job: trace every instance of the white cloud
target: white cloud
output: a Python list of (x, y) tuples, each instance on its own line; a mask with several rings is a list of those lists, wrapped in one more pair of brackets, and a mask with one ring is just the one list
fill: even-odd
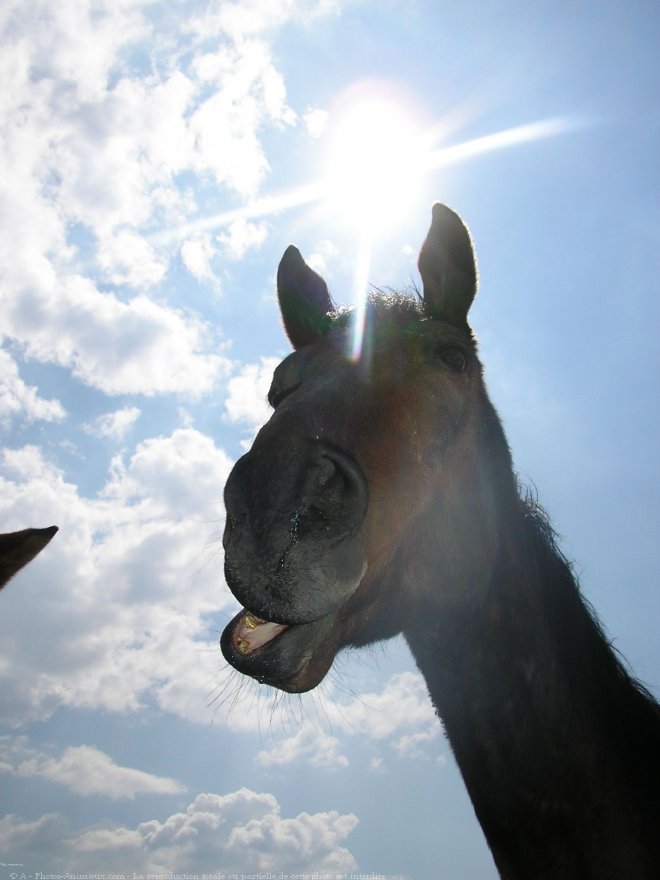
[(212, 7), (205, 17), (200, 17), (197, 26), (210, 30), (219, 29), (229, 34), (237, 41), (259, 34), (263, 34), (281, 26), (289, 18), (304, 24), (320, 17), (337, 13), (342, 5), (346, 5), (346, 0), (243, 0), (231, 2), (227, 1)]
[(348, 758), (340, 752), (339, 733), (344, 737), (359, 736), (374, 744), (385, 743), (392, 747), (399, 756), (415, 760), (429, 757), (423, 747), (440, 736), (441, 726), (430, 701), (423, 678), (417, 673), (405, 672), (391, 676), (380, 692), (361, 694), (347, 701), (340, 701), (334, 696), (316, 696), (321, 702), (321, 708), (317, 710), (326, 720), (334, 736), (329, 736), (312, 721), (303, 716), (298, 730), (258, 754), (257, 761), (264, 766), (281, 766), (305, 761), (315, 766), (334, 767), (348, 765)]
[(181, 246), (180, 252), (182, 261), (188, 271), (199, 281), (207, 281), (218, 282), (211, 266), (211, 261), (215, 254), (215, 250), (209, 235), (203, 235), (196, 238), (186, 240)]
[[(177, 226), (196, 212), (199, 194), (213, 181), (222, 198), (224, 187), (243, 196), (256, 194), (269, 169), (262, 142), (265, 130), (294, 123), (295, 115), (287, 104), (283, 80), (272, 61), (270, 47), (257, 34), (297, 12), (293, 5), (252, 4), (249, 9), (222, 4), (221, 9), (198, 17), (184, 5), (163, 16), (146, 18), (133, 2), (68, 2), (52, 4), (31, 0), (9, 4), (0, 23), (0, 72), (4, 87), (1, 99), (0, 198), (3, 235), (0, 244), (0, 271), (3, 290), (0, 318), (4, 333), (25, 347), (27, 355), (68, 368), (80, 380), (107, 393), (208, 393), (227, 367), (227, 360), (216, 354), (217, 338), (198, 317), (165, 303), (153, 288), (166, 284), (174, 249), (148, 236), (157, 228)], [(243, 221), (230, 230), (224, 242), (227, 254), (236, 259), (264, 241), (265, 226)], [(209, 242), (201, 239), (182, 248), (183, 264), (200, 280), (211, 280)], [(136, 64), (138, 44), (145, 64), (141, 71)], [(251, 37), (238, 25), (249, 22)], [(108, 283), (120, 289), (103, 290)]]
[[(195, 156), (194, 137), (187, 124), (186, 115), (195, 96), (195, 84), (180, 70), (162, 77), (146, 76), (141, 79), (125, 76), (106, 88), (93, 103), (74, 103), (64, 109), (53, 96), (62, 86), (56, 81), (48, 83), (52, 112), (44, 119), (36, 115), (30, 118), (36, 135), (41, 128), (46, 128), (52, 141), (42, 158), (52, 169), (50, 187), (36, 168), (26, 169), (41, 187), (47, 205), (57, 206), (67, 220), (83, 224), (97, 236), (100, 268), (111, 275), (115, 267), (117, 283), (139, 283), (157, 280), (163, 270), (159, 265), (164, 256), (153, 253), (138, 230), (160, 215), (177, 214), (191, 209), (189, 194), (177, 186), (173, 176), (189, 168)], [(140, 253), (147, 255), (148, 273), (142, 273), (136, 261)], [(127, 267), (136, 273), (132, 276), (127, 273)]]
[(214, 8), (204, 23), (206, 27), (212, 27), (230, 34), (234, 40), (239, 41), (262, 33), (280, 25), (287, 19), (296, 0), (242, 0), (236, 3), (231, 1), (220, 4)]
[(257, 248), (264, 242), (267, 233), (265, 224), (251, 222), (244, 219), (238, 219), (230, 225), (228, 233), (221, 234), (218, 238), (224, 247), (226, 255), (233, 260), (240, 260), (250, 248)]
[(334, 709), (328, 708), (332, 724), (342, 724), (346, 732), (353, 730), (377, 740), (387, 739), (398, 733), (419, 729), (429, 730), (434, 738), (439, 733), (441, 728), (429, 697), (424, 679), (419, 673), (404, 672), (393, 675), (387, 682), (382, 691), (362, 694), (354, 698), (348, 703)]
[(80, 796), (98, 795), (114, 799), (133, 799), (139, 795), (172, 795), (182, 793), (186, 789), (177, 780), (156, 776), (137, 769), (118, 765), (108, 755), (94, 747), (85, 745), (67, 748), (60, 757), (53, 757), (29, 748), (23, 736), (14, 741), (9, 737), (0, 737), (0, 757), (4, 758), (4, 772), (9, 772), (21, 778), (38, 778), (61, 784)]
[(293, 735), (275, 743), (270, 749), (261, 750), (258, 754), (256, 759), (258, 764), (265, 767), (284, 766), (290, 764), (299, 764), (305, 762), (317, 767), (331, 768), (348, 766), (349, 762), (347, 757), (339, 752), (340, 744), (336, 736), (327, 733), (308, 723)]
[[(105, 487), (96, 498), (86, 498), (34, 447), (5, 451), (0, 460), (0, 515), (4, 529), (55, 523), (61, 528), (55, 540), (4, 593), (0, 632), (3, 649), (0, 661), (0, 712), (5, 722), (16, 723), (46, 718), (60, 705), (123, 711), (137, 710), (147, 692), (163, 707), (190, 720), (209, 721), (208, 684), (224, 665), (217, 644), (218, 623), (211, 625), (208, 619), (235, 604), (224, 585), (219, 552), (223, 524), (222, 489), (232, 461), (209, 438), (191, 429), (180, 429), (168, 437), (154, 438), (139, 445), (131, 456), (116, 459)], [(48, 633), (48, 638), (34, 639), (34, 632)]]
[(334, 244), (328, 240), (323, 240), (317, 246), (316, 250), (305, 259), (309, 266), (325, 278), (330, 278), (332, 274), (330, 267), (330, 261), (337, 256), (338, 251)]
[[(225, 666), (217, 647), (217, 633), (236, 605), (223, 584), (219, 546), (223, 517), (220, 494), (232, 462), (209, 438), (192, 429), (179, 429), (170, 436), (144, 441), (128, 458), (116, 458), (105, 488), (95, 499), (85, 499), (33, 446), (4, 453), (0, 482), (0, 514), (6, 529), (55, 522), (61, 527), (57, 537), (3, 595), (3, 614), (0, 618), (0, 703), (3, 721), (14, 724), (47, 717), (61, 705), (110, 711), (136, 711), (147, 693), (160, 708), (195, 722), (209, 723), (214, 680), (220, 693)], [(380, 691), (341, 701), (331, 691), (310, 695), (315, 716), (327, 719), (327, 729), (302, 715), (299, 726), (257, 754), (258, 764), (271, 767), (303, 762), (318, 767), (345, 767), (349, 762), (344, 750), (346, 739), (357, 735), (377, 748), (392, 747), (403, 757), (418, 759), (441, 730), (420, 675), (407, 673), (393, 676)], [(214, 716), (234, 730), (252, 732), (259, 728), (259, 717), (271, 717), (279, 696), (269, 690), (259, 709)], [(49, 633), (48, 639), (34, 639), (34, 632)], [(208, 615), (222, 618), (211, 627)]]
[[(16, 102), (17, 89), (23, 86), (25, 76), (32, 70), (37, 83), (58, 79), (74, 88), (78, 99), (89, 102), (102, 95), (119, 48), (147, 34), (148, 26), (138, 10), (136, 3), (125, 0), (100, 0), (94, 4), (83, 2), (54, 4), (21, 0), (9, 0), (3, 6), (2, 26), (7, 37), (14, 36), (14, 40), (7, 40), (7, 52), (3, 52), (3, 82), (14, 87), (2, 93), (7, 104)], [(29, 7), (32, 15), (26, 14)]]
[(127, 407), (99, 416), (92, 423), (87, 423), (84, 427), (85, 431), (91, 435), (100, 438), (106, 438), (116, 440), (121, 440), (127, 433), (135, 423), (141, 414), (141, 410), (136, 407)]
[[(407, 733), (402, 736), (396, 741), (392, 743), (392, 747), (402, 757), (413, 758), (415, 759), (427, 756), (422, 747), (437, 738), (440, 727), (439, 721), (434, 729), (428, 729), (417, 732)], [(436, 759), (441, 766), (444, 766), (446, 762), (444, 755), (439, 755)]]
[(228, 370), (229, 362), (221, 355), (204, 353), (212, 337), (208, 327), (197, 318), (156, 303), (144, 296), (136, 296), (127, 303), (110, 293), (100, 293), (91, 281), (81, 276), (61, 277), (57, 290), (27, 293), (15, 298), (8, 297), (2, 311), (6, 333), (24, 341), (26, 355), (41, 361), (51, 361), (69, 369), (80, 380), (109, 394), (178, 392), (197, 396), (210, 392), (218, 379)]
[[(216, 88), (211, 96), (200, 102), (190, 117), (189, 128), (195, 139), (195, 152), (191, 159), (191, 165), (197, 172), (212, 172), (217, 184), (224, 184), (244, 196), (254, 196), (269, 168), (260, 138), (261, 128), (268, 123), (279, 125), (291, 124), (296, 117), (286, 104), (284, 82), (271, 62), (269, 47), (259, 39), (241, 39), (234, 45), (223, 43), (214, 54), (207, 53), (197, 59), (196, 70), (205, 82), (215, 82)], [(241, 7), (241, 18), (246, 11)]]
[(98, 865), (112, 865), (114, 871), (162, 873), (183, 872), (235, 872), (239, 875), (260, 872), (347, 872), (357, 869), (355, 858), (342, 844), (359, 823), (355, 815), (335, 812), (302, 813), (292, 818), (282, 817), (278, 802), (273, 795), (243, 788), (229, 794), (199, 794), (184, 812), (173, 814), (163, 821), (154, 820), (143, 822), (134, 828), (107, 824), (71, 831), (62, 817), (56, 814), (45, 815), (32, 822), (10, 815), (0, 820), (0, 851), (11, 854), (13, 860), (26, 865), (47, 864), (52, 871), (98, 871)]
[(261, 357), (259, 364), (248, 364), (241, 368), (238, 373), (229, 380), (228, 384), (224, 415), (227, 421), (244, 425), (252, 432), (268, 420), (271, 413), (267, 400), (267, 396), (274, 370), (279, 363), (279, 359), (271, 357)]
[[(3, 595), (3, 613), (0, 619), (0, 716), (5, 723), (19, 724), (48, 717), (60, 706), (117, 711), (137, 711), (147, 695), (162, 709), (194, 722), (208, 723), (211, 717), (237, 731), (258, 731), (260, 720), (277, 711), (279, 693), (269, 690), (246, 710), (214, 715), (213, 698), (234, 705), (235, 686), (250, 692), (250, 681), (222, 681), (228, 674), (217, 645), (218, 632), (237, 607), (222, 579), (220, 539), (223, 527), (222, 488), (233, 462), (208, 437), (189, 427), (140, 443), (130, 455), (115, 457), (106, 484), (95, 498), (84, 498), (35, 446), (5, 451), (0, 462), (0, 515), (5, 529), (54, 523), (61, 527), (57, 537)], [(358, 735), (375, 748), (392, 747), (403, 757), (419, 759), (441, 730), (420, 675), (407, 673), (391, 677), (382, 690), (343, 700), (328, 687), (310, 696), (312, 716), (293, 721), (294, 729), (257, 754), (261, 766), (287, 766), (297, 762), (319, 767), (346, 767), (346, 739)], [(34, 639), (34, 633), (49, 633), (48, 638)], [(313, 720), (320, 717), (327, 720), (327, 728)]]
[(303, 120), (308, 133), (312, 138), (316, 139), (320, 137), (326, 129), (329, 117), (329, 113), (325, 110), (316, 108), (309, 111), (303, 116)]
[(167, 269), (167, 261), (164, 254), (158, 255), (143, 237), (130, 230), (122, 229), (111, 235), (105, 236), (100, 243), (97, 253), (98, 264), (109, 281), (116, 285), (125, 285), (135, 288), (144, 288), (162, 281)]
[(0, 348), (0, 427), (8, 427), (11, 420), (17, 418), (30, 422), (37, 420), (52, 421), (60, 421), (65, 418), (66, 412), (60, 402), (56, 400), (47, 400), (39, 396), (36, 387), (28, 385), (20, 378), (17, 363), (6, 350)]
[(182, 428), (174, 431), (172, 435), (147, 439), (138, 445), (127, 465), (121, 457), (113, 460), (112, 477), (101, 492), (102, 497), (119, 501), (125, 505), (139, 505), (141, 509), (148, 510), (153, 517), (165, 517), (177, 520), (187, 517), (203, 517), (219, 511), (224, 514), (222, 506), (222, 488), (233, 463), (224, 452), (216, 448), (211, 438), (191, 428)]

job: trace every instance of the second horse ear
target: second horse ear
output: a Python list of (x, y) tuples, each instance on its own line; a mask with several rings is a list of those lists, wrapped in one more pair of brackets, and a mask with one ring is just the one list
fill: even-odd
[(444, 321), (462, 327), (467, 324), (467, 315), (477, 290), (477, 269), (469, 232), (459, 216), (444, 205), (437, 203), (433, 206), (431, 227), (419, 255), (418, 266), (422, 278), (425, 308), (429, 317)]
[(30, 528), (11, 533), (0, 534), (0, 589), (22, 568), (36, 556), (48, 543), (59, 530), (55, 525), (47, 528)]
[(329, 323), (328, 313), (334, 309), (325, 281), (306, 264), (297, 248), (290, 244), (279, 263), (277, 275), (277, 294), (285, 330), (292, 345), (297, 349), (317, 341), (324, 337)]

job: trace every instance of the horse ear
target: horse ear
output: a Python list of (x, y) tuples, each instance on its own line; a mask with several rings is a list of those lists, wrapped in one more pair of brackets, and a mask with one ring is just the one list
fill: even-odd
[(295, 349), (319, 340), (325, 335), (329, 322), (328, 314), (334, 307), (324, 280), (306, 264), (297, 248), (290, 244), (285, 252), (278, 267), (277, 278), (277, 291), (280, 308), (287, 335)]
[(418, 259), (418, 265), (423, 283), (424, 302), (428, 316), (460, 326), (466, 325), (468, 311), (476, 293), (477, 283), (477, 270), (469, 232), (458, 215), (442, 204), (436, 202), (432, 209), (432, 223)]
[(0, 590), (6, 583), (12, 577), (41, 551), (52, 538), (59, 529), (55, 526), (39, 529), (31, 528), (11, 533), (0, 534)]

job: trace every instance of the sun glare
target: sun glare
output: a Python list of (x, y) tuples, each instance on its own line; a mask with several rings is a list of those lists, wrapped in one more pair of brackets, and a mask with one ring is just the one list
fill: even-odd
[(424, 174), (427, 168), (428, 141), (412, 113), (394, 99), (367, 96), (353, 100), (339, 110), (335, 120), (331, 119), (328, 135), (328, 153), (324, 177), (326, 196), (332, 211), (359, 232), (368, 228), (371, 232), (380, 231), (393, 220), (399, 221), (420, 193)]
[(555, 136), (575, 127), (577, 123), (564, 119), (552, 119), (523, 125), (446, 147), (438, 146), (453, 130), (449, 120), (423, 123), (421, 112), (410, 95), (388, 81), (367, 81), (350, 86), (335, 102), (329, 114), (329, 126), (323, 134), (326, 150), (321, 175), (317, 180), (280, 193), (255, 199), (239, 208), (197, 220), (154, 234), (151, 239), (164, 241), (228, 225), (239, 220), (275, 215), (302, 205), (317, 205), (325, 215), (334, 216), (353, 237), (355, 249), (354, 301), (355, 308), (349, 355), (356, 362), (362, 355), (365, 329), (367, 288), (373, 244), (405, 223), (419, 202), (428, 175), (438, 169), (468, 160), (481, 154), (535, 140)]
[(361, 358), (365, 331), (366, 299), (373, 240), (405, 221), (421, 193), (424, 177), (428, 169), (431, 144), (429, 134), (416, 119), (412, 100), (384, 83), (371, 81), (349, 88), (335, 104), (330, 113), (330, 122), (327, 134), (327, 151), (322, 180), (325, 206), (354, 236), (357, 259), (354, 280), (354, 296), (355, 308), (349, 355), (355, 362)]
[(323, 216), (337, 218), (344, 229), (353, 233), (360, 256), (360, 277), (365, 274), (368, 246), (405, 223), (419, 204), (428, 176), (441, 168), (466, 161), (482, 154), (561, 134), (580, 126), (576, 120), (551, 119), (522, 125), (449, 146), (440, 146), (456, 130), (455, 119), (431, 120), (422, 118), (428, 115), (411, 94), (392, 81), (368, 80), (350, 86), (334, 102), (328, 115), (330, 124), (315, 131), (320, 143), (325, 142), (319, 177), (315, 180), (248, 201), (241, 206), (152, 233), (149, 240), (160, 243), (231, 225), (238, 220), (272, 216), (307, 205), (316, 205)]

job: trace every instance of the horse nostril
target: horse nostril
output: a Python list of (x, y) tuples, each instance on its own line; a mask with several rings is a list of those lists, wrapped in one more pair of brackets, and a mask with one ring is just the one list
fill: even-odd
[(313, 494), (309, 499), (307, 507), (299, 525), (307, 530), (350, 532), (360, 525), (366, 513), (367, 503), (367, 484), (366, 479), (359, 465), (350, 457), (334, 449), (324, 449), (321, 454), (321, 467)]
[(331, 514), (334, 509), (338, 509), (343, 502), (344, 497), (349, 488), (341, 472), (333, 465), (333, 470), (331, 474), (322, 484), (318, 486), (317, 491), (310, 506), (324, 514)]
[(352, 459), (342, 453), (326, 447), (321, 450), (310, 473), (311, 479), (307, 488), (306, 496), (293, 515), (290, 528), (292, 546), (300, 540), (309, 539), (322, 539), (340, 540), (355, 532), (362, 522), (366, 513), (367, 501), (367, 483), (361, 469)]

